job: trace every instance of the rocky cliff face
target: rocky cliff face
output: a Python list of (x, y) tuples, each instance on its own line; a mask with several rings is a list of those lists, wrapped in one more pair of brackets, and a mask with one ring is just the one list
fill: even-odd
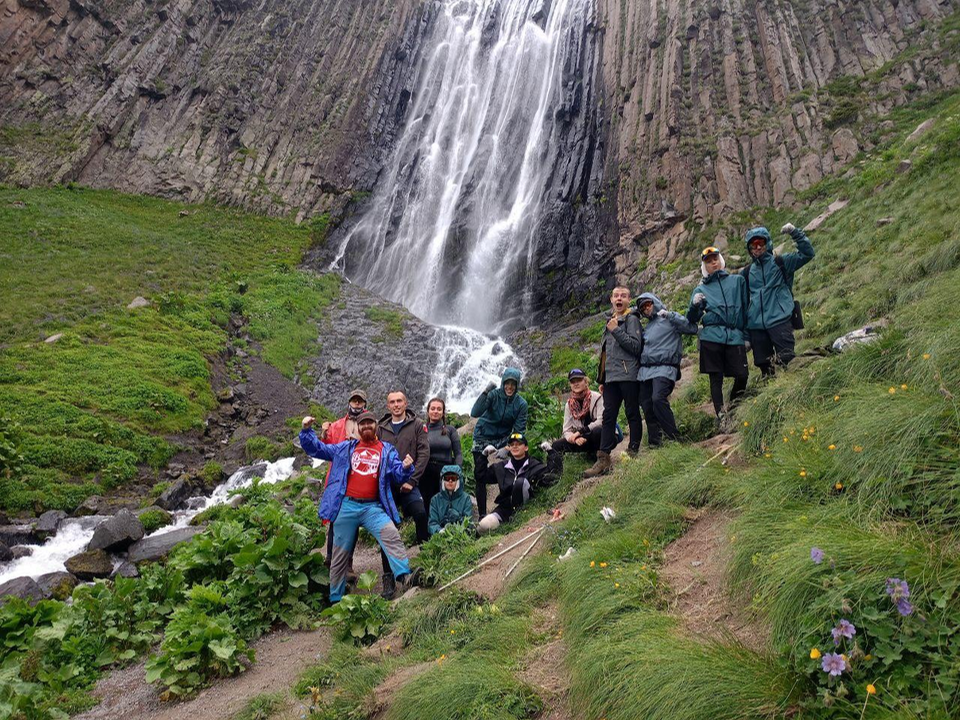
[(430, 8), (415, 0), (207, 0), (5, 0), (0, 19), (0, 181), (26, 183), (76, 181), (90, 185), (197, 200), (208, 199), (274, 213), (338, 210), (359, 191), (369, 191), (405, 110), (422, 34), (430, 28)]
[(693, 228), (721, 224), (735, 213), (757, 206), (790, 206), (801, 192), (855, 160), (859, 152), (882, 141), (888, 112), (925, 94), (960, 85), (956, 51), (956, 14), (946, 26), (943, 20), (960, 8), (958, 0), (636, 0), (629, 2), (598, 0), (604, 34), (605, 105), (611, 123), (606, 177), (613, 186), (620, 237), (617, 269), (621, 279), (649, 280), (656, 267), (672, 261), (677, 247)]

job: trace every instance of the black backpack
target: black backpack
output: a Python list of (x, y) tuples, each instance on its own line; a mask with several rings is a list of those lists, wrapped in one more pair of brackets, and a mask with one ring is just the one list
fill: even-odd
[[(804, 328), (804, 324), (800, 302), (794, 298), (794, 302), (793, 311), (790, 318), (792, 329), (799, 330)], [(774, 255), (774, 261), (780, 269), (783, 275), (785, 283), (793, 296), (793, 282), (794, 278), (793, 274), (788, 274), (782, 257), (778, 255)], [(748, 300), (750, 296), (750, 271), (753, 263), (751, 262), (739, 272), (745, 279), (747, 290)]]

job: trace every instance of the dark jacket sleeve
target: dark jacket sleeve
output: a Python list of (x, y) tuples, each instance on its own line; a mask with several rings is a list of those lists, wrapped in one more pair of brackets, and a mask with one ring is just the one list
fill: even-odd
[(620, 323), (616, 329), (612, 331), (612, 335), (625, 350), (632, 355), (638, 358), (641, 356), (643, 343), (642, 340), (642, 330), (638, 318), (632, 313), (625, 318), (624, 323)]
[(746, 332), (748, 321), (748, 315), (749, 293), (748, 284), (746, 278), (740, 274), (739, 290), (741, 298), (738, 329)]
[(788, 253), (781, 256), (785, 269), (792, 273), (797, 271), (815, 257), (815, 251), (809, 239), (803, 230), (799, 228), (795, 228), (791, 233), (791, 236), (795, 242), (798, 251), (792, 253)]
[(432, 502), (430, 506), (428, 522), (428, 532), (431, 536), (440, 531), (442, 518), (441, 502)]
[(516, 420), (514, 422), (512, 431), (521, 433), (525, 431), (527, 425), (528, 415), (528, 405), (525, 399), (518, 397), (518, 400), (522, 401)]
[(416, 428), (415, 436), (416, 442), (416, 453), (414, 460), (413, 472), (410, 481), (414, 485), (418, 485), (420, 479), (424, 473), (430, 458), (430, 450), (427, 432), (424, 430), (423, 425), (418, 422)]
[(528, 479), (531, 485), (534, 489), (550, 487), (556, 483), (559, 478), (558, 474), (555, 472), (548, 473), (546, 465), (538, 461), (536, 465), (529, 470)]
[(675, 329), (681, 334), (696, 335), (698, 330), (696, 323), (689, 320), (679, 313), (671, 312), (668, 319)]
[(487, 409), (489, 401), (489, 391), (483, 391), (475, 402), (471, 410), (471, 417), (480, 418)]
[(457, 429), (448, 425), (447, 428), (448, 433), (452, 446), (454, 459), (454, 463), (462, 468), (463, 464), (463, 458), (461, 444)]

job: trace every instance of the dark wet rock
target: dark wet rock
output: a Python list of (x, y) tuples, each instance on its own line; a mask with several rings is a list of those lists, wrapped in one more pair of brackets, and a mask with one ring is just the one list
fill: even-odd
[(56, 534), (62, 522), (68, 516), (64, 511), (56, 510), (51, 510), (42, 514), (39, 518), (36, 525), (36, 534), (42, 540)]
[(20, 545), (10, 548), (10, 551), (14, 560), (33, 555), (33, 547), (25, 545)]
[(20, 577), (8, 581), (0, 586), (0, 603), (2, 603), (4, 598), (11, 597), (17, 597), (28, 601), (31, 605), (44, 598), (43, 591), (36, 581), (29, 577)]
[(129, 561), (123, 561), (116, 569), (111, 577), (116, 577), (118, 576), (128, 578), (134, 578), (139, 577), (139, 571), (134, 563)]
[(8, 525), (0, 526), (0, 541), (9, 547), (17, 545), (32, 545), (39, 544), (40, 540), (35, 531), (35, 525), (32, 523), (19, 523), (15, 522)]
[(87, 546), (87, 550), (96, 550), (100, 549), (112, 552), (122, 551), (144, 537), (144, 528), (140, 521), (131, 511), (125, 509), (98, 525), (91, 540)]
[(13, 559), (13, 554), (6, 544), (0, 542), (0, 562), (7, 562)]
[(193, 494), (193, 489), (187, 475), (181, 475), (180, 478), (173, 482), (155, 501), (155, 505), (165, 510), (170, 511), (177, 509)]
[(78, 579), (72, 573), (61, 571), (57, 571), (42, 575), (36, 578), (36, 582), (43, 592), (43, 597), (59, 600), (65, 600), (72, 594), (73, 590), (78, 584)]
[(68, 559), (64, 564), (67, 570), (81, 580), (88, 581), (100, 578), (106, 578), (110, 576), (113, 570), (113, 563), (107, 552), (101, 549), (97, 549), (81, 553)]
[(94, 495), (87, 498), (76, 508), (73, 514), (79, 517), (94, 515), (106, 514), (106, 502), (103, 497)]
[(178, 544), (188, 540), (204, 529), (201, 527), (187, 527), (168, 532), (161, 535), (144, 538), (130, 547), (128, 551), (128, 561), (138, 564), (148, 561), (155, 561), (163, 558)]

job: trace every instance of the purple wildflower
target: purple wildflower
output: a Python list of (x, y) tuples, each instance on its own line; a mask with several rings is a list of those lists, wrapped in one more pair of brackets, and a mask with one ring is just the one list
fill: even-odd
[(913, 605), (907, 600), (902, 598), (896, 602), (896, 606), (899, 613), (903, 616), (908, 616), (912, 614), (914, 610)]
[(898, 578), (887, 578), (886, 590), (887, 594), (891, 597), (892, 601), (896, 603), (910, 596), (910, 590), (907, 582)]
[(816, 547), (812, 547), (810, 553), (811, 560), (818, 565), (822, 563), (824, 559), (824, 553), (822, 549)]
[(840, 638), (851, 639), (856, 633), (856, 627), (846, 619), (841, 619), (841, 620), (838, 626), (832, 630), (832, 635), (835, 646), (840, 644)]
[(846, 662), (840, 654), (836, 653), (828, 653), (823, 655), (821, 664), (822, 670), (832, 676), (839, 676), (846, 668)]

